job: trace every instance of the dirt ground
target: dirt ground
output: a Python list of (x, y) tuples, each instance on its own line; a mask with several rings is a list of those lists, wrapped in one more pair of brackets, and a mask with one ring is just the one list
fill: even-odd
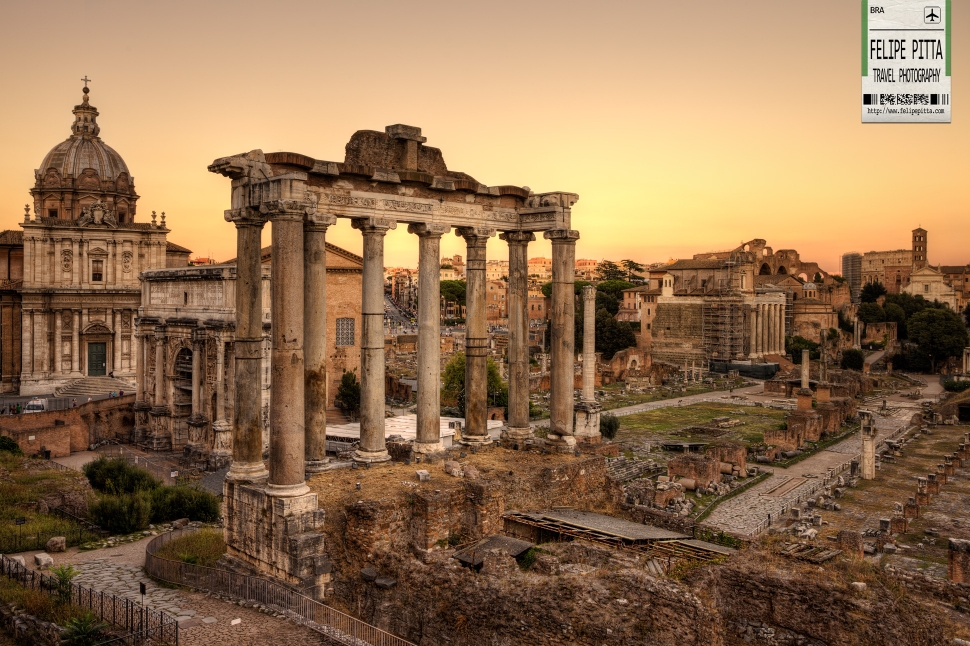
[[(757, 444), (763, 442), (765, 429), (776, 428), (785, 421), (786, 411), (759, 407), (741, 407), (729, 404), (702, 403), (690, 406), (664, 408), (622, 417), (620, 430), (615, 441), (622, 442), (661, 441), (708, 441), (719, 439), (739, 441), (748, 444)], [(739, 420), (744, 424), (726, 429), (717, 429), (716, 433), (700, 433), (686, 430), (691, 426), (708, 425), (714, 417), (726, 417)]]

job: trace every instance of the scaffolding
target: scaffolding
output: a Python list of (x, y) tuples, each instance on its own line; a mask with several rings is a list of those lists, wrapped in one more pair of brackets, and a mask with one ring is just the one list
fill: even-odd
[(716, 295), (704, 299), (703, 310), (703, 342), (705, 354), (708, 359), (726, 359), (743, 358), (744, 352), (744, 307), (740, 296), (728, 296)]

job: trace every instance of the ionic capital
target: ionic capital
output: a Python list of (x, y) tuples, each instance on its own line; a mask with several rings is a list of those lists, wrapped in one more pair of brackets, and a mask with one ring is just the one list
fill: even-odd
[(273, 219), (283, 219), (298, 218), (302, 219), (306, 216), (316, 214), (317, 208), (317, 198), (309, 189), (302, 200), (284, 199), (272, 200), (261, 202), (259, 207), (260, 213), (265, 215)]
[(446, 224), (426, 223), (413, 223), (408, 225), (408, 233), (414, 234), (420, 237), (440, 237), (451, 230), (451, 226)]
[(253, 226), (262, 228), (266, 222), (266, 218), (260, 213), (258, 209), (247, 207), (225, 210), (224, 212), (224, 219), (228, 222), (234, 223), (237, 227), (249, 227)]
[(364, 218), (356, 218), (351, 221), (352, 228), (360, 230), (364, 234), (372, 234), (385, 235), (388, 230), (396, 229), (398, 223), (394, 220), (388, 218), (370, 217)]
[(509, 231), (499, 235), (499, 239), (505, 241), (509, 244), (527, 244), (536, 240), (536, 238), (533, 232), (523, 231)]
[(579, 232), (575, 230), (563, 229), (552, 229), (544, 232), (544, 238), (550, 240), (554, 243), (570, 243), (574, 244), (579, 238)]

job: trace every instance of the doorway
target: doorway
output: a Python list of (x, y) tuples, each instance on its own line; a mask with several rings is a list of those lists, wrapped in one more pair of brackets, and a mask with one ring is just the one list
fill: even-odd
[(106, 343), (88, 343), (88, 369), (87, 374), (90, 376), (106, 376)]

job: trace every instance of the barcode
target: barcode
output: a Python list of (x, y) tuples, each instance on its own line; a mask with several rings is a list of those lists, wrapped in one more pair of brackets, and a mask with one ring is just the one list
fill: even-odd
[(949, 105), (949, 94), (930, 94), (930, 105)]
[(878, 94), (863, 94), (863, 105), (878, 105)]
[(930, 94), (906, 93), (904, 94), (863, 94), (863, 105), (904, 106), (935, 105), (949, 105), (950, 101), (950, 94)]

